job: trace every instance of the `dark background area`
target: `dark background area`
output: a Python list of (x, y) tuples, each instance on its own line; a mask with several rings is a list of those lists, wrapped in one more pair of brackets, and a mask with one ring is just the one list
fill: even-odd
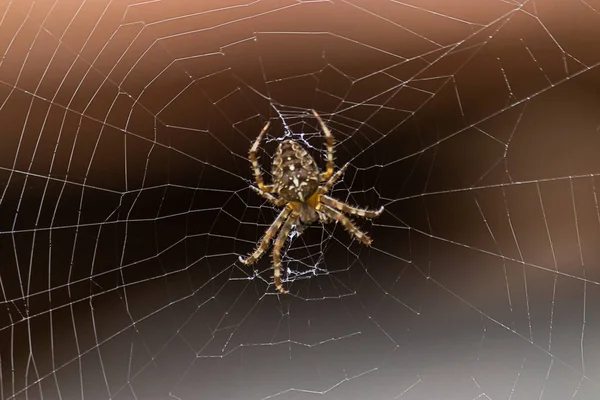
[[(600, 1), (527, 1), (522, 4), (496, 1), (261, 1), (242, 3), (219, 1), (25, 1), (0, 2), (0, 328), (0, 399), (513, 399), (597, 399), (600, 393), (600, 216), (596, 189), (600, 167)], [(261, 162), (268, 182), (272, 154), (283, 136), (301, 140), (324, 169), (324, 141), (310, 109), (318, 110), (336, 137), (336, 165), (351, 164), (332, 196), (348, 203), (387, 210), (375, 221), (356, 221), (375, 241), (370, 249), (355, 243), (339, 226), (316, 224), (284, 248), (287, 296), (278, 295), (271, 284), (270, 251), (252, 268), (237, 260), (251, 251), (278, 212), (255, 194), (247, 151), (267, 120), (272, 125), (261, 149)]]

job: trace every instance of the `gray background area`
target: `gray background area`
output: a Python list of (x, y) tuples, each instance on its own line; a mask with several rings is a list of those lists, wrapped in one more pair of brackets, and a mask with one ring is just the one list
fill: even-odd
[[(591, 400), (600, 398), (600, 216), (598, 207), (600, 156), (600, 0), (470, 1), (146, 1), (0, 1), (0, 399), (430, 399)], [(342, 181), (334, 187), (333, 197), (369, 208), (385, 206), (385, 213), (374, 221), (356, 221), (375, 241), (370, 249), (355, 243), (339, 226), (315, 224), (284, 249), (287, 296), (277, 295), (272, 285), (269, 253), (251, 268), (237, 260), (251, 251), (278, 212), (248, 188), (253, 183), (246, 152), (266, 121), (272, 121), (260, 153), (267, 181), (274, 149), (284, 136), (303, 141), (323, 169), (323, 141), (311, 109), (319, 111), (337, 139), (336, 164), (351, 163)]]

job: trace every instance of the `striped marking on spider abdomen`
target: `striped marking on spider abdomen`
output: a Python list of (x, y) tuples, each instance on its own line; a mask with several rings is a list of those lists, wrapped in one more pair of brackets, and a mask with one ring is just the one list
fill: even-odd
[(305, 202), (311, 195), (317, 191), (319, 182), (319, 171), (316, 163), (314, 159), (302, 145), (292, 140), (284, 140), (278, 147), (274, 158), (272, 174), (274, 179), (275, 186), (275, 190), (284, 200), (291, 201)]

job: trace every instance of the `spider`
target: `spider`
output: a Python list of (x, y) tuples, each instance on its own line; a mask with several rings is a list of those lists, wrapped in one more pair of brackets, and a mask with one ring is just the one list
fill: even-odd
[(243, 264), (250, 265), (259, 260), (268, 248), (271, 240), (275, 237), (274, 247), (272, 252), (275, 288), (282, 294), (289, 293), (283, 287), (281, 279), (281, 251), (294, 225), (298, 231), (318, 220), (322, 223), (338, 221), (346, 231), (364, 245), (370, 246), (373, 240), (360, 230), (345, 213), (371, 219), (380, 215), (383, 211), (383, 207), (377, 210), (362, 209), (348, 205), (327, 195), (333, 185), (342, 175), (348, 166), (347, 163), (334, 174), (334, 137), (317, 112), (313, 110), (313, 114), (318, 121), (325, 136), (327, 152), (326, 171), (321, 172), (313, 158), (299, 142), (289, 139), (281, 142), (276, 150), (272, 166), (273, 184), (265, 184), (258, 161), (257, 152), (262, 138), (271, 124), (267, 122), (251, 147), (248, 156), (257, 186), (250, 186), (272, 204), (283, 209), (269, 227), (253, 253), (246, 258), (238, 257)]

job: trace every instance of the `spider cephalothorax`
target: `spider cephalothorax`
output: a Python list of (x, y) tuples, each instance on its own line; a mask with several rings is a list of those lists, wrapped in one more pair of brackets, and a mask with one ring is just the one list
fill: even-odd
[(348, 164), (345, 165), (334, 174), (334, 137), (314, 109), (313, 114), (317, 119), (326, 137), (327, 155), (326, 172), (320, 172), (314, 159), (300, 143), (293, 140), (286, 140), (280, 143), (273, 159), (272, 172), (274, 184), (270, 185), (264, 184), (261, 171), (256, 154), (262, 138), (270, 124), (266, 124), (250, 149), (249, 156), (257, 186), (252, 188), (275, 206), (284, 208), (266, 232), (255, 251), (245, 259), (240, 257), (241, 262), (251, 264), (257, 261), (267, 249), (271, 240), (276, 236), (273, 252), (274, 281), (276, 289), (282, 293), (287, 293), (281, 282), (281, 249), (294, 225), (306, 226), (320, 219), (321, 223), (331, 220), (339, 222), (348, 232), (365, 245), (369, 245), (373, 242), (367, 235), (358, 229), (344, 213), (367, 218), (375, 218), (381, 214), (383, 207), (378, 210), (367, 210), (354, 207), (332, 198), (327, 195), (332, 186), (342, 175)]

